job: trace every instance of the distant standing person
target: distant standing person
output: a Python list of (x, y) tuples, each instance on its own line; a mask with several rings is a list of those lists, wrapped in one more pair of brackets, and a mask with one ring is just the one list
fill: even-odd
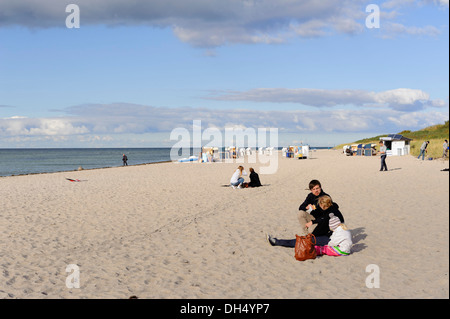
[(424, 160), (425, 154), (427, 151), (427, 147), (429, 143), (429, 141), (424, 141), (420, 149), (420, 153), (418, 157), (419, 160), (421, 155), (422, 156), (422, 160)]
[(387, 149), (382, 140), (378, 143), (380, 144), (380, 148), (379, 152), (381, 159), (381, 166), (380, 171), (384, 171), (382, 170), (388, 171), (386, 163), (386, 151)]
[(127, 161), (128, 159), (126, 155), (124, 153), (123, 155), (123, 159), (122, 157), (123, 162), (123, 166), (128, 166)]
[(446, 140), (444, 140), (443, 147), (443, 158), (449, 157), (448, 156), (448, 148), (449, 150), (448, 141)]

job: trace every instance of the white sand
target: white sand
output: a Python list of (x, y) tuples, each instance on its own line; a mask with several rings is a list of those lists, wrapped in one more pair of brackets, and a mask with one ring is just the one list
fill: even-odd
[[(379, 157), (346, 157), (339, 151), (323, 150), (311, 153), (314, 158), (306, 160), (280, 158), (277, 174), (260, 175), (264, 188), (235, 190), (225, 187), (238, 164), (178, 164), (170, 163), (0, 178), (0, 298), (127, 298), (133, 295), (143, 298), (449, 298), (449, 173), (440, 170), (448, 167), (448, 161), (420, 161), (410, 156), (387, 158), (388, 172), (379, 172)], [(324, 256), (303, 262), (295, 261), (293, 248), (273, 247), (266, 242), (265, 233), (270, 233), (280, 238), (294, 238), (298, 228), (297, 216), (298, 207), (308, 193), (307, 187), (310, 179), (320, 179), (324, 190), (339, 204), (355, 242), (353, 255), (343, 257)], [(77, 263), (80, 270), (80, 289), (66, 287), (66, 266)], [(380, 271), (380, 288), (368, 288), (366, 266), (376, 264)], [(86, 180), (78, 183), (68, 182), (65, 177)], [(252, 166), (259, 172), (259, 164), (244, 164), (245, 168)]]

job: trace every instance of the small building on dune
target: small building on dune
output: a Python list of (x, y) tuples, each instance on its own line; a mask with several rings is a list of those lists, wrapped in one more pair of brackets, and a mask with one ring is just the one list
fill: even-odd
[(391, 134), (386, 137), (381, 137), (380, 140), (382, 140), (386, 146), (387, 150), (386, 155), (389, 156), (398, 156), (409, 155), (410, 153), (410, 142), (413, 140), (411, 139), (398, 134)]

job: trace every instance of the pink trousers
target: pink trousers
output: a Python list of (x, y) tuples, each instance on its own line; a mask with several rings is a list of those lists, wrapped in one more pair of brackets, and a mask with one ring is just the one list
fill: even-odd
[(341, 256), (345, 255), (343, 254), (331, 246), (326, 245), (324, 246), (315, 246), (316, 252), (318, 256), (324, 255), (333, 256)]

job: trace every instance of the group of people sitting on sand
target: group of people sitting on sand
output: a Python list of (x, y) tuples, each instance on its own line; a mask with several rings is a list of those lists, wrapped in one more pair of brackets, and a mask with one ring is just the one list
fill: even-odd
[(230, 185), (233, 189), (238, 188), (258, 187), (262, 186), (260, 181), (259, 176), (254, 170), (253, 168), (249, 168), (250, 172), (250, 182), (245, 184), (243, 176), (247, 176), (247, 172), (245, 171), (243, 166), (239, 166), (232, 176), (230, 180)]
[[(352, 240), (352, 235), (344, 223), (344, 218), (342, 214), (339, 210), (339, 205), (331, 199), (331, 197), (322, 190), (321, 183), (317, 180), (312, 180), (309, 185), (310, 192), (299, 208), (298, 218), (301, 227), (299, 236), (305, 236), (310, 233), (314, 235), (316, 239), (315, 247), (317, 255), (343, 256), (351, 254)], [(278, 239), (268, 234), (267, 239), (272, 246), (295, 247), (296, 239)]]
[[(321, 184), (318, 180), (310, 180), (309, 187), (310, 192), (304, 201), (299, 207), (298, 218), (300, 225), (300, 231), (299, 236), (314, 235), (316, 240), (315, 247), (317, 255), (343, 256), (351, 254), (352, 240), (352, 235), (344, 223), (344, 218), (339, 209), (339, 205), (333, 201), (329, 195), (323, 191)], [(248, 176), (243, 166), (239, 166), (231, 178), (230, 182), (231, 188), (257, 187), (262, 186), (258, 174), (250, 167), (250, 182), (245, 184), (243, 176)], [(267, 239), (272, 246), (281, 246), (294, 248), (296, 243), (296, 238), (292, 239), (279, 239), (267, 234)]]

